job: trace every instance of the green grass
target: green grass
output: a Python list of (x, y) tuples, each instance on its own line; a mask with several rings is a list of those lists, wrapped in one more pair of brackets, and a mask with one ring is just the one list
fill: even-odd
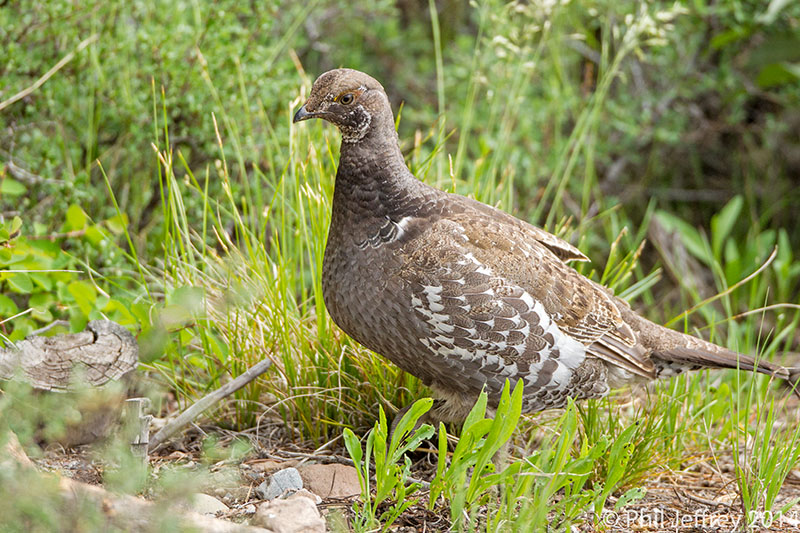
[[(272, 3), (256, 14), (232, 1), (208, 5), (194, 2), (43, 4), (30, 12), (31, 31), (0, 9), (0, 40), (26, 44), (7, 48), (16, 59), (5, 79), (14, 93), (30, 83), (16, 63), (43, 72), (92, 31), (99, 39), (41, 88), (34, 99), (1, 112), (0, 156), (23, 161), (48, 181), (28, 184), (6, 170), (0, 171), (0, 285), (0, 333), (13, 340), (57, 318), (69, 318), (73, 328), (106, 315), (138, 330), (144, 371), (187, 404), (266, 356), (275, 366), (210, 414), (217, 424), (239, 430), (280, 419), (290, 440), (315, 448), (345, 435), (352, 455), (356, 438), (372, 429), (373, 446), (387, 446), (385, 417), (429, 392), (416, 380), (348, 338), (334, 325), (323, 306), (320, 276), (339, 146), (339, 133), (322, 123), (291, 124), (292, 112), (304, 101), (315, 76), (328, 66), (346, 65), (372, 72), (404, 106), (396, 110), (402, 147), (412, 172), (428, 183), (496, 205), (575, 242), (595, 261), (578, 266), (582, 273), (610, 287), (650, 318), (737, 350), (778, 361), (798, 346), (800, 266), (792, 208), (798, 200), (789, 162), (761, 167), (766, 154), (789, 153), (788, 112), (800, 95), (795, 83), (759, 86), (778, 110), (746, 119), (762, 103), (729, 70), (747, 53), (764, 53), (758, 39), (797, 25), (796, 5), (767, 23), (758, 3), (695, 3), (689, 8), (658, 3), (594, 2), (559, 5), (482, 1), (454, 20), (433, 1), (419, 3), (434, 19), (403, 22), (399, 7), (385, 0), (368, 7), (326, 2)], [(479, 408), (427, 494), (415, 493), (464, 529), (502, 531), (528, 525), (565, 527), (583, 521), (599, 521), (602, 510), (637, 499), (649, 478), (705, 458), (732, 458), (743, 512), (775, 511), (785, 474), (797, 465), (797, 415), (765, 377), (727, 371), (690, 375), (518, 421), (514, 435), (490, 435)], [(414, 487), (396, 444), (373, 466), (361, 458), (364, 495), (355, 521), (365, 528), (389, 526)], [(513, 453), (505, 472), (482, 472), (489, 464), (477, 443), (501, 444), (507, 436)], [(717, 187), (726, 193), (724, 200), (702, 204), (669, 200), (674, 191)], [(330, 17), (331, 36), (313, 36), (321, 12)], [(748, 64), (741, 75), (758, 84), (763, 72)], [(717, 116), (703, 106), (711, 96), (721, 101)], [(56, 33), (68, 44), (52, 49), (44, 45)], [(381, 518), (377, 505), (400, 505)], [(708, 142), (690, 141), (699, 127)], [(792, 66), (792, 57), (764, 62)], [(445, 461), (446, 444), (440, 441), (438, 461)], [(706, 123), (729, 133), (721, 140)]]

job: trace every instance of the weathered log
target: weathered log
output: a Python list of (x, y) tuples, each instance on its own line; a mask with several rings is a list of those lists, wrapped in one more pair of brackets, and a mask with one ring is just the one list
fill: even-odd
[(19, 342), (10, 349), (0, 350), (0, 379), (11, 379), (17, 377), (29, 383), (36, 389), (58, 391), (70, 390), (74, 380), (79, 377), (90, 385), (99, 386), (111, 380), (118, 380), (135, 368), (138, 361), (138, 344), (127, 329), (112, 321), (90, 321), (85, 330), (79, 333), (60, 335), (51, 337), (33, 336)]
[(46, 437), (40, 432), (37, 437), (46, 442), (57, 442), (68, 447), (94, 442), (106, 436), (119, 420), (123, 402), (125, 398), (125, 387), (114, 383), (132, 373), (138, 362), (138, 344), (127, 329), (111, 321), (91, 321), (83, 332), (47, 337), (32, 335), (8, 349), (0, 350), (0, 379), (16, 379), (26, 382), (44, 394), (53, 393), (67, 393), (64, 401), (72, 404), (80, 413), (80, 420), (65, 424), (64, 433), (54, 438)]

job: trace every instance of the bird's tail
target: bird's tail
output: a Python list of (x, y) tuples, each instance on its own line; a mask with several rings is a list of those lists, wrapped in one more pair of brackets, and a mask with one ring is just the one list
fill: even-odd
[[(661, 351), (653, 352), (652, 357), (657, 368), (670, 368), (683, 367), (688, 369), (703, 368), (727, 368), (759, 372), (786, 381), (788, 386), (800, 397), (800, 368), (789, 368), (764, 360), (758, 360), (752, 357), (719, 347), (711, 344), (712, 349), (705, 349), (693, 347), (676, 347)], [(669, 374), (664, 372), (665, 377)]]

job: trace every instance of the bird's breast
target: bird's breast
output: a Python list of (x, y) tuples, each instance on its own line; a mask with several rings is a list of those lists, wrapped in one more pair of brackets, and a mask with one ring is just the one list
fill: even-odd
[(323, 262), (322, 286), (325, 305), (334, 322), (349, 335), (365, 346), (392, 358), (394, 353), (408, 352), (412, 338), (407, 320), (413, 316), (408, 304), (403, 298), (403, 281), (397, 274), (397, 257), (388, 248), (363, 246), (358, 242), (345, 243), (329, 241)]

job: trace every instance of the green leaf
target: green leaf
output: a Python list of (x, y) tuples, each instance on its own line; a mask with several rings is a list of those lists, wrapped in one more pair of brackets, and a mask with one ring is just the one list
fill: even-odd
[(617, 511), (623, 508), (627, 505), (643, 498), (646, 494), (647, 490), (643, 487), (634, 487), (625, 492), (619, 499), (613, 508)]
[(99, 246), (102, 241), (107, 238), (101, 227), (96, 224), (87, 228), (84, 237), (94, 246)]
[(68, 230), (73, 231), (80, 230), (84, 228), (89, 220), (88, 216), (77, 204), (71, 204), (67, 210), (66, 215)]
[(106, 220), (105, 222), (109, 230), (113, 233), (117, 235), (122, 234), (125, 230), (128, 224), (128, 217), (123, 212), (123, 214), (112, 217)]
[(29, 274), (32, 280), (44, 290), (47, 291), (52, 291), (54, 286), (54, 278), (53, 273), (31, 272)]
[(750, 35), (750, 30), (743, 28), (734, 28), (715, 35), (710, 42), (710, 47), (715, 50), (718, 50), (725, 47), (730, 44), (747, 37)]
[(0, 181), (0, 196), (8, 195), (9, 196), (19, 196), (23, 195), (27, 192), (27, 188), (21, 183), (11, 178), (6, 177), (6, 178)]
[(488, 403), (488, 396), (484, 389), (480, 395), (476, 403), (473, 407), (465, 420), (463, 426), (464, 430), (467, 430), (477, 422), (483, 420), (485, 416), (487, 403)]
[(51, 293), (44, 292), (40, 292), (31, 296), (28, 302), (29, 307), (40, 310), (44, 310), (48, 307), (55, 302), (55, 296)]
[(22, 220), (19, 216), (15, 216), (12, 220), (9, 230), (12, 234), (20, 230), (23, 224)]
[(796, 82), (800, 76), (800, 70), (794, 65), (777, 62), (765, 65), (760, 71), (756, 79), (757, 84), (762, 88), (769, 88)]
[(49, 309), (46, 308), (42, 309), (35, 309), (31, 312), (31, 316), (37, 320), (47, 323), (52, 322), (54, 318), (52, 314)]
[(4, 294), (0, 294), (0, 317), (9, 317), (17, 314), (19, 310), (15, 302), (10, 298)]
[(711, 221), (712, 241), (712, 248), (715, 257), (719, 260), (722, 246), (740, 215), (743, 205), (743, 198), (739, 195), (732, 198), (720, 211), (719, 213), (713, 216)]
[(18, 273), (10, 273), (7, 278), (8, 286), (15, 292), (23, 294), (28, 294), (32, 292), (33, 288), (33, 283), (30, 276), (26, 273), (16, 272)]
[(681, 241), (690, 253), (707, 264), (711, 264), (712, 260), (709, 256), (706, 242), (697, 229), (681, 219), (671, 214), (664, 211), (657, 211), (656, 216), (666, 230), (676, 233), (680, 237)]
[(424, 414), (429, 411), (434, 401), (430, 398), (423, 398), (415, 402), (402, 417), (395, 427), (392, 436), (390, 446), (390, 454), (393, 462), (398, 461), (403, 454), (398, 452), (398, 448), (402, 439), (411, 433), (420, 417)]
[(169, 342), (169, 334), (164, 328), (159, 325), (144, 328), (140, 334), (138, 340), (140, 355), (139, 359), (143, 363), (149, 363), (162, 357), (165, 352), (166, 347)]
[(88, 319), (86, 315), (72, 311), (69, 318), (70, 326), (70, 330), (73, 332), (79, 332), (84, 330), (88, 322)]
[(349, 428), (345, 428), (343, 434), (347, 451), (356, 466), (357, 470), (359, 470), (361, 465), (361, 461), (363, 457), (363, 451), (359, 440)]
[(83, 281), (72, 281), (67, 287), (69, 292), (73, 297), (78, 307), (85, 316), (88, 316), (94, 306), (96, 299), (96, 290), (93, 285)]

